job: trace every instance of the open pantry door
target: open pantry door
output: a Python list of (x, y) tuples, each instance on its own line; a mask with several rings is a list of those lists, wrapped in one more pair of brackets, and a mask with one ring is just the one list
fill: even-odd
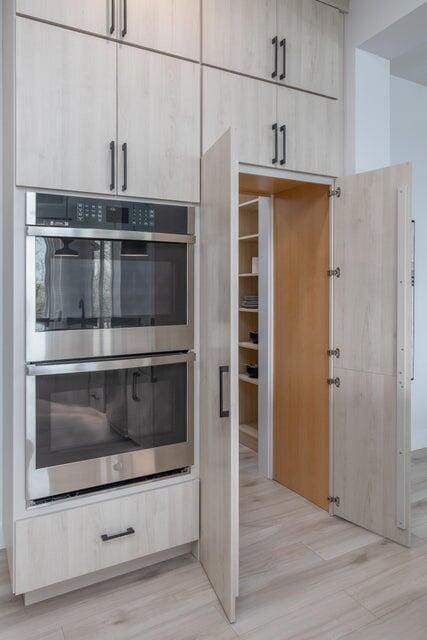
[(333, 280), (333, 349), (340, 349), (334, 357), (333, 378), (333, 461), (334, 511), (336, 515), (401, 544), (410, 546), (410, 397), (412, 349), (412, 251), (410, 201), (411, 167), (409, 163), (344, 178), (336, 182), (341, 196), (335, 197), (333, 230), (334, 240), (333, 267), (336, 271)]
[(232, 136), (229, 130), (202, 157), (202, 186), (200, 228), (200, 479), (201, 511), (200, 560), (229, 620), (235, 621), (235, 601), (238, 594), (238, 512), (239, 508), (238, 477), (239, 472), (238, 443), (238, 254), (231, 248), (237, 246), (238, 222), (238, 163), (233, 153)]

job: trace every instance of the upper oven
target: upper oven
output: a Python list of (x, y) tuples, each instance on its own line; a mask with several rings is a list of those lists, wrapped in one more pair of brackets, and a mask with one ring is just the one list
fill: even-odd
[(27, 193), (26, 284), (27, 311), (26, 352), (27, 362), (91, 358), (146, 353), (189, 350), (193, 347), (194, 279), (194, 207), (151, 204), (36, 193)]

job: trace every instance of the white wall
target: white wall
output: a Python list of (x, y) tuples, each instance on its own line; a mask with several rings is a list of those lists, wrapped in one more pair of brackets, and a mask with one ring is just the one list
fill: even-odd
[(416, 347), (415, 352), (415, 378), (412, 389), (412, 449), (427, 448), (427, 278), (427, 113), (427, 87), (399, 78), (391, 76), (391, 162), (395, 164), (406, 161), (411, 161), (413, 165), (413, 217), (416, 222), (416, 257), (415, 324)]

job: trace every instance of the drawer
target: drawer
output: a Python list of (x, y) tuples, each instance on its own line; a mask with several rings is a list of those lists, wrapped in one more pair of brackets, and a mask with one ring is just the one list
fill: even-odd
[[(122, 498), (112, 499), (99, 503), (18, 521), (15, 524), (15, 594), (24, 593), (170, 548), (194, 541), (199, 537), (199, 518), (198, 479)], [(110, 538), (129, 530), (135, 531), (124, 536)]]

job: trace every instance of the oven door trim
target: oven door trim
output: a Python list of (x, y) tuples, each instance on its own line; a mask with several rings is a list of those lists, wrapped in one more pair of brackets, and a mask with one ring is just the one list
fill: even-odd
[[(190, 466), (194, 465), (194, 353), (186, 353), (140, 358), (131, 358), (91, 362), (67, 363), (27, 366), (26, 387), (26, 499), (30, 501), (90, 488), (127, 480)], [(58, 375), (66, 373), (97, 371), (148, 366), (156, 366), (176, 363), (187, 363), (187, 442), (109, 456), (40, 469), (36, 469), (36, 375)]]
[[(26, 236), (26, 362), (41, 362), (66, 359), (96, 358), (131, 355), (137, 353), (146, 353), (188, 350), (194, 348), (194, 260), (195, 250), (193, 242), (187, 242), (187, 321), (185, 325), (173, 325), (123, 328), (62, 330), (47, 332), (39, 332), (35, 331), (36, 315), (35, 261), (35, 242), (37, 236), (42, 237), (39, 233), (32, 233)], [(61, 237), (62, 231), (70, 230), (54, 228), (53, 237)], [(102, 239), (99, 234), (86, 237)], [(124, 237), (121, 232), (112, 232), (119, 233), (119, 239)], [(194, 238), (194, 236), (180, 236), (187, 238)], [(140, 236), (157, 234), (140, 234)], [(137, 234), (130, 236), (136, 239)], [(37, 232), (41, 229), (35, 226)]]

